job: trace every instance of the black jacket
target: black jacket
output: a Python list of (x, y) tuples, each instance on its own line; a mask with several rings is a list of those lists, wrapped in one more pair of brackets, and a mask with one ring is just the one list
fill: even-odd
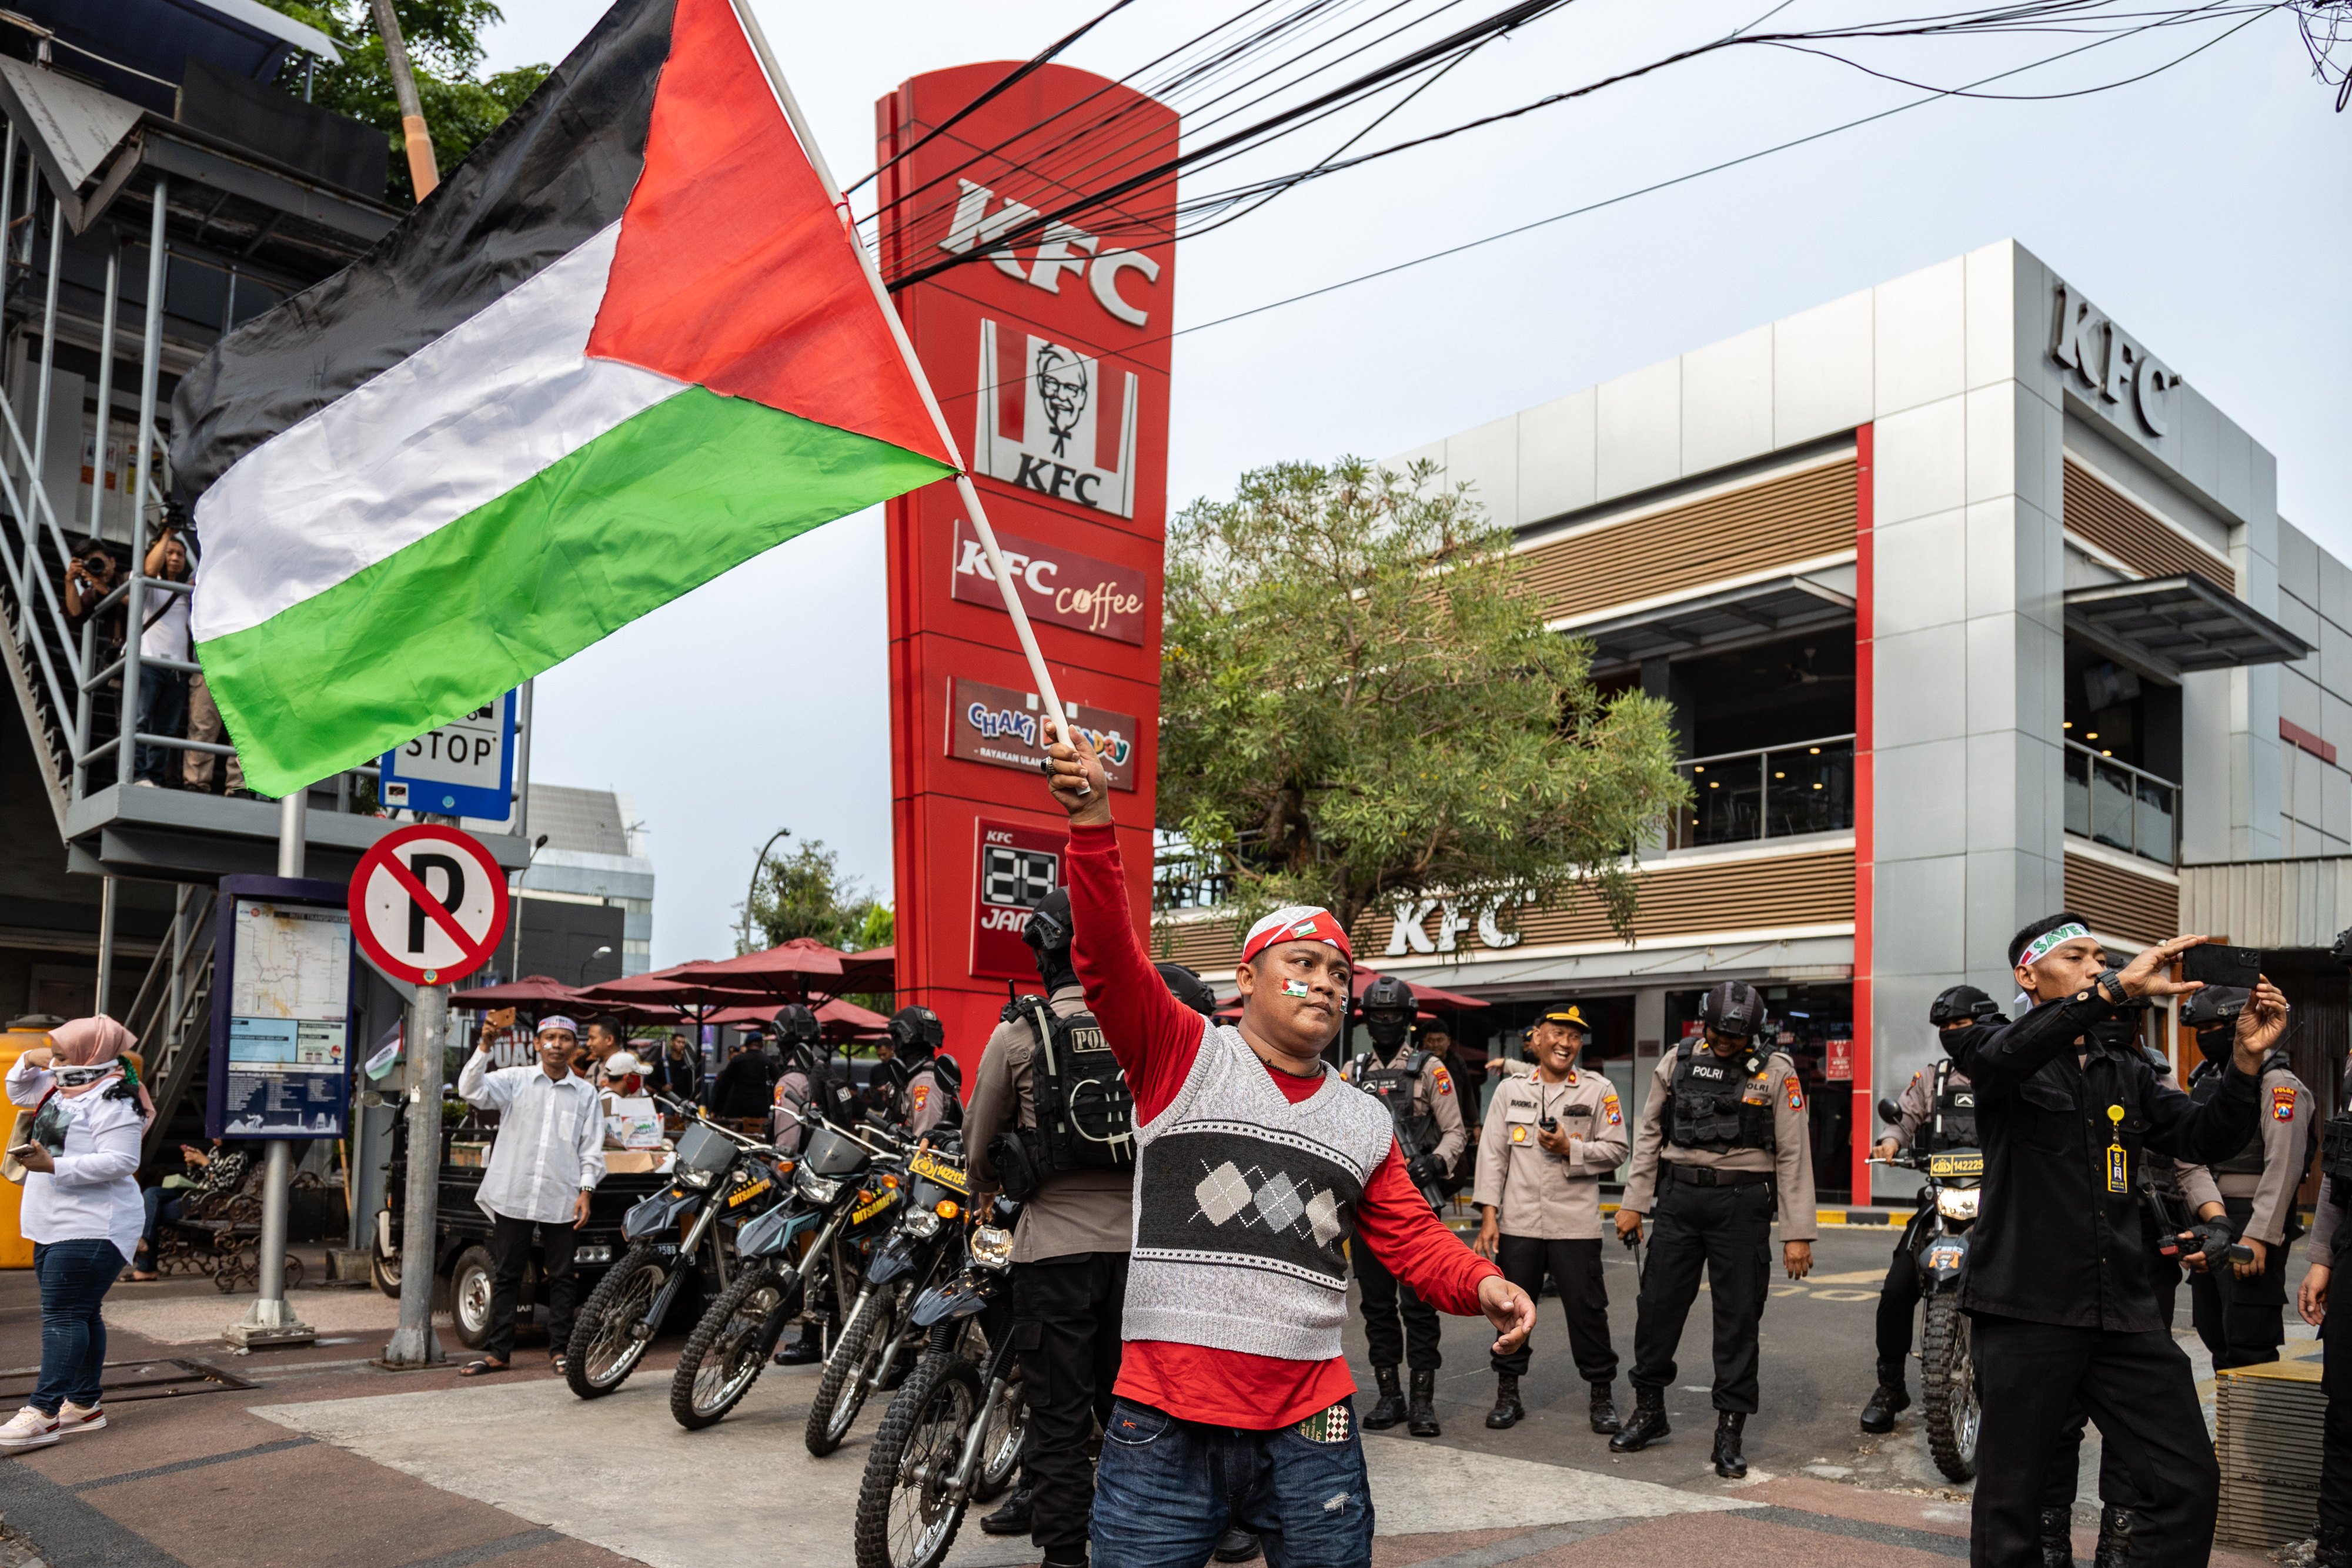
[[(2091, 991), (2036, 1007), (2011, 1025), (1967, 1030), (1951, 1055), (1978, 1090), (1977, 1121), (1986, 1167), (1960, 1304), (1967, 1311), (2068, 1326), (2128, 1333), (2168, 1329), (2158, 1315), (2151, 1278), (2150, 1223), (2138, 1196), (2142, 1162), (2153, 1154), (2203, 1164), (2234, 1154), (2258, 1129), (2255, 1081), (2231, 1066), (2210, 1094), (2193, 1101), (2133, 1049), (2101, 1046), (2086, 1031), (2116, 1011)], [(2109, 1191), (2107, 1148), (2119, 1140), (2127, 1154), (2125, 1193)], [(2122, 1108), (2119, 1130), (2108, 1111)]]
[(710, 1114), (722, 1118), (748, 1119), (767, 1115), (772, 1106), (773, 1087), (783, 1071), (781, 1061), (756, 1049), (740, 1051), (719, 1071), (711, 1091)]

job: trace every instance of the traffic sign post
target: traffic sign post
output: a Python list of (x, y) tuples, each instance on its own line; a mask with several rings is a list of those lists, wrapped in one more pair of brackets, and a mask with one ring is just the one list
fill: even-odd
[(384, 807), (504, 822), (512, 813), (517, 737), (517, 693), (510, 691), (505, 697), (399, 747), (380, 758), (379, 797)]
[(370, 960), (384, 972), (417, 985), (406, 1040), (407, 1166), (403, 1217), (399, 1324), (379, 1364), (395, 1369), (424, 1368), (444, 1359), (431, 1321), (442, 1112), (442, 1069), (452, 985), (481, 967), (495, 950), (510, 914), (505, 873), (480, 842), (454, 826), (428, 823), (395, 830), (366, 852), (352, 875), (349, 897), (354, 937)]

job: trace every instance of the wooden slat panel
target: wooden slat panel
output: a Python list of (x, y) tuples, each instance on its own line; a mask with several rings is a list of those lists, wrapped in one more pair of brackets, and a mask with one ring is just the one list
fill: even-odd
[(2111, 486), (2070, 459), (2063, 463), (2063, 527), (2149, 579), (2189, 573), (2200, 576), (2227, 593), (2236, 593), (2236, 576), (2231, 562), (2192, 541)]
[(1524, 583), (1537, 595), (1548, 620), (1585, 613), (1853, 549), (1856, 530), (1856, 464), (1850, 459), (1789, 475), (1694, 503), (1594, 529), (1525, 551), (1519, 557)]
[[(1853, 915), (1853, 857), (1850, 849), (1644, 872), (1642, 877), (1636, 935), (1643, 941), (1701, 934), (1852, 922)], [(1228, 922), (1211, 920), (1158, 928), (1152, 955), (1205, 971), (1229, 970), (1238, 958), (1239, 938)], [(1570, 905), (1528, 912), (1518, 919), (1526, 947), (1612, 940), (1612, 935), (1596, 901), (1581, 898)], [(1391, 936), (1393, 916), (1385, 910), (1365, 918), (1351, 936), (1357, 953), (1376, 965)]]
[(2064, 861), (2064, 886), (2066, 905), (2090, 917), (2095, 928), (2102, 933), (2144, 942), (2159, 942), (2179, 934), (2179, 885), (2152, 876), (2143, 876), (2085, 855), (2068, 853)]

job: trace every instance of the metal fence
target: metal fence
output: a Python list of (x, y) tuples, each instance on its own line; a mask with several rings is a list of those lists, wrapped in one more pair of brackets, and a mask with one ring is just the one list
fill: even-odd
[(2069, 738), (2063, 755), (2065, 831), (2169, 866), (2179, 865), (2179, 784), (2101, 754), (2096, 749)]
[(1695, 758), (1678, 764), (1678, 770), (1691, 788), (1691, 800), (1670, 819), (1666, 848), (1680, 849), (1847, 830), (1853, 826), (1853, 737), (1850, 734), (1773, 747)]

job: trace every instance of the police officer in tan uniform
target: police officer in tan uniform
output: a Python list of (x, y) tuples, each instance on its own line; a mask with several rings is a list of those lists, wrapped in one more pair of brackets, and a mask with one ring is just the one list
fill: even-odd
[(1662, 1057), (1637, 1127), (1633, 1163), (1615, 1223), (1620, 1238), (1636, 1238), (1654, 1202), (1657, 1222), (1639, 1294), (1633, 1382), (1636, 1408), (1609, 1446), (1615, 1453), (1637, 1450), (1670, 1431), (1663, 1395), (1676, 1375), (1675, 1354), (1704, 1269), (1714, 1298), (1714, 1405), (1719, 1415), (1712, 1458), (1717, 1474), (1735, 1479), (1748, 1471), (1740, 1448), (1745, 1419), (1758, 1408), (1758, 1332), (1769, 1284), (1769, 1245), (1777, 1190), (1786, 1271), (1793, 1281), (1810, 1272), (1817, 1220), (1808, 1122), (1801, 1082), (1790, 1057), (1758, 1043), (1765, 1015), (1764, 998), (1749, 985), (1727, 980), (1706, 993), (1699, 1010), (1703, 1032)]
[[(1564, 1003), (1546, 1008), (1530, 1031), (1534, 1072), (1507, 1077), (1497, 1087), (1479, 1139), (1475, 1199), (1483, 1218), (1474, 1249), (1496, 1260), (1508, 1281), (1538, 1298), (1547, 1272), (1562, 1301), (1573, 1360), (1589, 1386), (1591, 1429), (1604, 1436), (1620, 1430), (1612, 1391), (1618, 1361), (1611, 1338), (1601, 1254), (1600, 1182), (1627, 1158), (1630, 1142), (1619, 1097), (1603, 1074), (1576, 1065), (1590, 1030), (1579, 1009)], [(1508, 1428), (1525, 1416), (1517, 1387), (1530, 1360), (1525, 1342), (1511, 1353), (1491, 1358), (1497, 1380), (1496, 1405), (1485, 1422), (1490, 1429)]]
[[(1383, 975), (1368, 985), (1360, 1006), (1371, 1049), (1357, 1056), (1343, 1071), (1343, 1079), (1386, 1103), (1392, 1113), (1410, 1178), (1428, 1197), (1433, 1210), (1443, 1208), (1443, 1183), (1466, 1145), (1467, 1135), (1448, 1070), (1434, 1054), (1410, 1042), (1417, 1008), (1409, 984)], [(1383, 1268), (1367, 1248), (1350, 1248), (1371, 1364), (1381, 1397), (1360, 1421), (1365, 1429), (1384, 1429), (1405, 1418), (1410, 1435), (1437, 1437), (1442, 1431), (1433, 1408), (1434, 1378), (1442, 1362), (1437, 1313)], [(1397, 1364), (1407, 1357), (1412, 1374), (1410, 1406), (1400, 1395)]]
[[(2226, 1218), (2233, 1235), (2254, 1254), (2251, 1260), (2216, 1262), (2189, 1276), (2192, 1320), (2218, 1370), (2275, 1361), (2284, 1340), (2288, 1253), (2300, 1230), (2295, 1195), (2316, 1151), (2317, 1106), (2310, 1091), (2291, 1070), (2288, 1051), (2281, 1047), (2267, 1053), (2258, 1086), (2259, 1131), (2237, 1155), (2209, 1166), (2178, 1165), (2181, 1186), (2201, 1220)], [(2184, 1003), (2181, 1020), (2193, 1026), (2203, 1060), (2188, 1083), (2192, 1094), (2229, 1065), (2236, 1020), (2246, 994), (2238, 988), (2214, 987)]]

